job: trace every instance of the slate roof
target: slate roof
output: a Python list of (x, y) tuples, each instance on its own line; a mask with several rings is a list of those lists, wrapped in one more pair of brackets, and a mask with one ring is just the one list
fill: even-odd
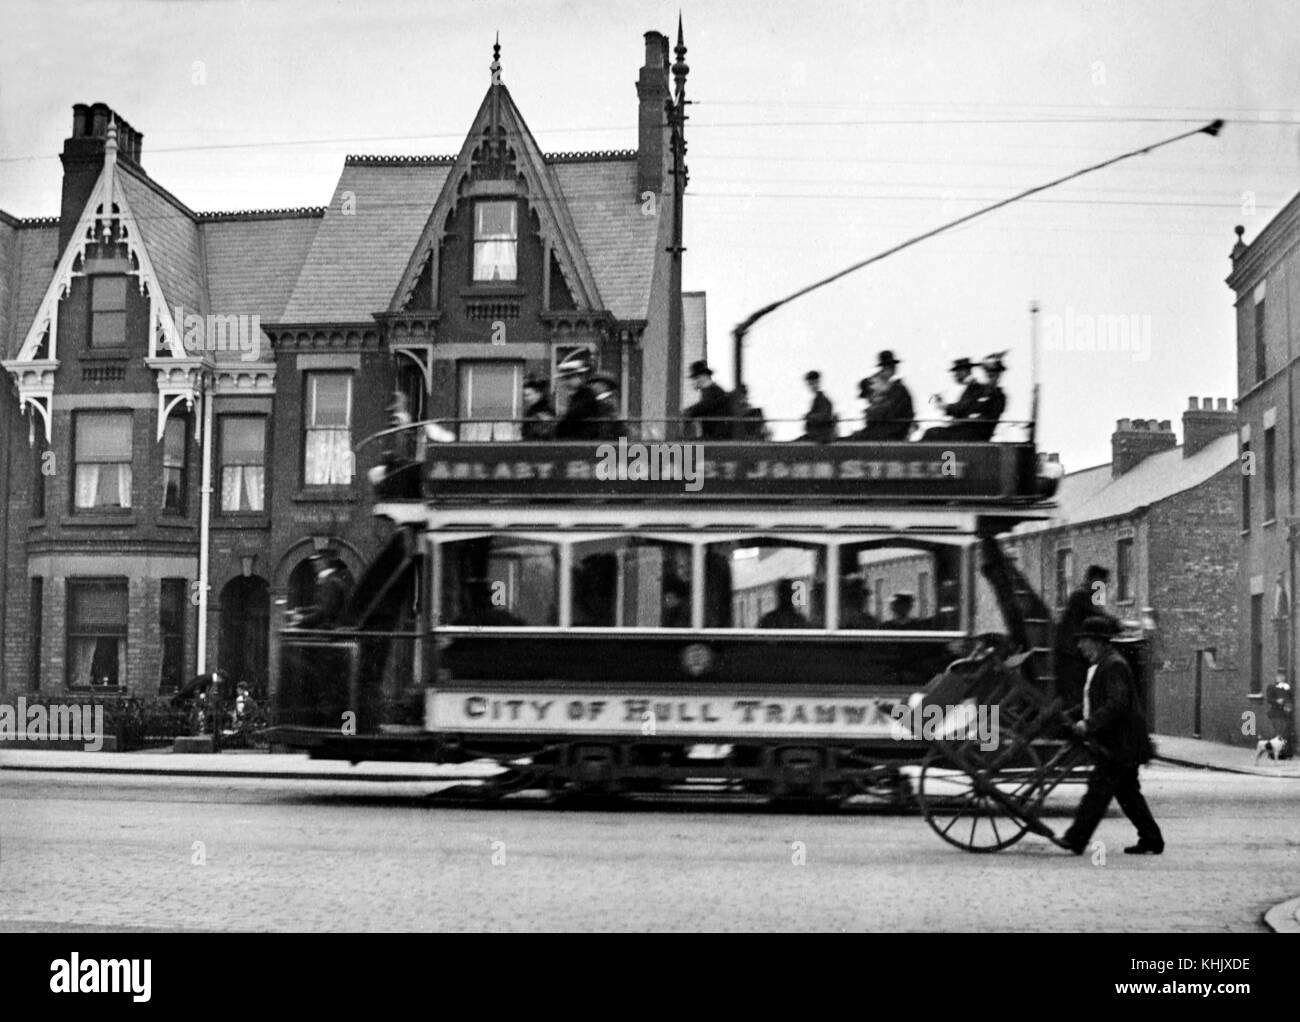
[(1066, 475), (1061, 481), (1055, 500), (1059, 507), (1056, 515), (1049, 521), (1022, 524), (1014, 530), (1016, 534), (1028, 533), (1070, 525), (1079, 525), (1131, 513), (1198, 486), (1235, 463), (1238, 456), (1238, 442), (1235, 431), (1213, 440), (1190, 457), (1184, 458), (1181, 446), (1149, 456), (1118, 478), (1112, 480), (1110, 463)]
[(647, 317), (660, 218), (645, 213), (636, 193), (637, 163), (634, 155), (628, 158), (572, 162), (547, 161), (554, 169), (604, 305), (619, 319), (643, 319)]
[[(417, 162), (347, 161), (280, 320), (288, 324), (337, 321), (370, 322), (372, 314), (386, 309), (452, 166)], [(346, 192), (352, 192), (356, 212), (347, 216), (342, 212)]]
[(199, 226), (193, 213), (149, 179), (137, 176), (119, 161), (117, 171), (121, 186), (137, 223), (166, 301), (171, 309), (181, 304), (189, 311), (205, 314), (209, 311), (208, 299)]
[(16, 221), (5, 218), (0, 224), (0, 349), (6, 358), (16, 355), (37, 312), (53, 274), (57, 258), (58, 224), (52, 220)]

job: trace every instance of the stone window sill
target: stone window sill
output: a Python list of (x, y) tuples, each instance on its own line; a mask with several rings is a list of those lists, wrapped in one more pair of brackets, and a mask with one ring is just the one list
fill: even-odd
[(108, 526), (119, 527), (133, 527), (139, 522), (135, 514), (122, 515), (100, 514), (87, 514), (73, 513), (66, 518), (65, 524), (73, 527), (77, 526), (104, 527)]
[(228, 512), (213, 517), (212, 524), (212, 529), (265, 529), (271, 526), (270, 516), (263, 512)]
[(296, 503), (358, 503), (360, 498), (347, 487), (320, 487), (319, 489), (309, 488), (301, 490), (290, 499)]
[(1261, 527), (1265, 528), (1274, 527), (1277, 523), (1277, 518), (1270, 518), (1265, 520), (1261, 523)]

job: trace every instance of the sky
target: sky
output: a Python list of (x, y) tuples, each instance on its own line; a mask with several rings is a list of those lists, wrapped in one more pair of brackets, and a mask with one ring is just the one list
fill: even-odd
[[(246, 0), (54, 3), (0, 0), (6, 40), (0, 65), (0, 208), (15, 216), (57, 215), (62, 150), (74, 103), (106, 102), (144, 134), (143, 164), (152, 176), (194, 209), (203, 211), (326, 205), (348, 153), (455, 154), (488, 85), (493, 34), (501, 32), (503, 78), (544, 152), (636, 148), (636, 84), (647, 29), (673, 34), (681, 11), (690, 73), (684, 287), (707, 292), (709, 359), (730, 386), (731, 328), (755, 309), (827, 275), (996, 200), (1222, 117), (1229, 123), (1217, 139), (1201, 134), (997, 211), (852, 274), (781, 309), (755, 326), (746, 344), (746, 383), (770, 418), (801, 417), (808, 404), (802, 373), (818, 368), (840, 416), (858, 416), (857, 381), (874, 371), (878, 351), (892, 349), (921, 414), (945, 386), (951, 359), (1007, 351), (1008, 420), (1029, 416), (1032, 375), (1030, 302), (1039, 303), (1039, 441), (1072, 471), (1107, 461), (1118, 418), (1178, 419), (1190, 396), (1236, 396), (1234, 295), (1224, 284), (1237, 223), (1249, 241), (1300, 188), (1300, 20), (1289, 0), (944, 0), (847, 0), (829, 3), (494, 0), (347, 3)], [(1119, 350), (1083, 350), (1069, 339), (1108, 325), (1129, 331)]]

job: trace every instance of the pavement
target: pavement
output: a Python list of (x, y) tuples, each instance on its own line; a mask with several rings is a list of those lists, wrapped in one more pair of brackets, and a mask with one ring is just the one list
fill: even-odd
[[(34, 743), (6, 742), (0, 744), (0, 768), (60, 772), (108, 773), (202, 777), (235, 775), (245, 777), (382, 781), (456, 780), (486, 777), (500, 771), (491, 761), (448, 764), (367, 761), (354, 765), (338, 760), (314, 760), (303, 754), (274, 754), (257, 750), (230, 750), (219, 754), (175, 753), (169, 748), (122, 753), (101, 751), (94, 753), (48, 749)], [(1283, 761), (1256, 760), (1254, 749), (1177, 736), (1154, 735), (1158, 761), (1192, 768), (1278, 778), (1300, 779), (1300, 758)]]

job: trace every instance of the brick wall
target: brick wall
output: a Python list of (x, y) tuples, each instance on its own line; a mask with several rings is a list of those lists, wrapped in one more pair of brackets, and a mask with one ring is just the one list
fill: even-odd
[(1196, 649), (1217, 646), (1218, 670), (1202, 670), (1202, 737), (1241, 746), (1255, 741), (1240, 734), (1241, 712), (1259, 709), (1245, 698), (1246, 674), (1241, 668), (1238, 645), (1239, 475), (1233, 464), (1197, 488), (1163, 500), (1151, 508), (1152, 538), (1149, 551), (1152, 581), (1151, 601), (1159, 615), (1158, 639), (1154, 659), (1158, 668), (1157, 723), (1162, 731), (1173, 734), (1192, 734)]

